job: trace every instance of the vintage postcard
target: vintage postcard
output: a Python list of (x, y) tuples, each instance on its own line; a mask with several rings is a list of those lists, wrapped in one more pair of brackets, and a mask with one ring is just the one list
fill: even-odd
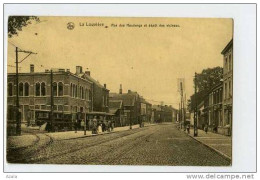
[(98, 165), (144, 165), (167, 166), (232, 166), (233, 76), (233, 18), (186, 18), (112, 17), (8, 16), (8, 25), (7, 85), (6, 120), (6, 131), (7, 136), (6, 159), (9, 164), (57, 164)]

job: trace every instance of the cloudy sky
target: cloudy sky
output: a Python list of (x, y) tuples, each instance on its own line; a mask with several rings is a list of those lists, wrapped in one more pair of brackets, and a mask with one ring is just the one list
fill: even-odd
[[(84, 71), (88, 68), (91, 72), (91, 76), (96, 79), (102, 84), (106, 83), (111, 92), (118, 92), (119, 84), (123, 84), (123, 92), (127, 92), (128, 89), (135, 91), (154, 104), (158, 104), (162, 101), (166, 104), (172, 105), (177, 108), (179, 103), (179, 94), (177, 91), (177, 78), (185, 78), (185, 88), (187, 100), (193, 92), (193, 84), (192, 79), (195, 72), (200, 72), (205, 68), (218, 66), (222, 66), (223, 62), (221, 52), (227, 43), (231, 40), (233, 31), (233, 23), (232, 19), (206, 19), (184, 18), (110, 18), (76, 17), (40, 17), (41, 23), (34, 23), (24, 28), (18, 35), (8, 39), (8, 72), (14, 72), (16, 68), (10, 67), (15, 65), (15, 45), (24, 50), (29, 50), (37, 53), (37, 55), (32, 55), (20, 64), (20, 72), (29, 72), (29, 68), (30, 64), (35, 64), (35, 71), (41, 71), (52, 68), (65, 68), (75, 72), (77, 64), (82, 66)], [(75, 26), (73, 30), (69, 30), (66, 25), (70, 22), (73, 22)], [(19, 53), (20, 60), (26, 55)], [(176, 25), (179, 27), (166, 27), (168, 25)], [(128, 27), (126, 24), (134, 25), (137, 27)], [(156, 25), (158, 27), (149, 27), (149, 24)], [(120, 23), (126, 27), (119, 27)], [(97, 26), (86, 26), (87, 25), (93, 24)], [(164, 27), (159, 27), (160, 24), (166, 26)], [(117, 27), (111, 25), (117, 23)], [(80, 23), (85, 25), (80, 27)]]

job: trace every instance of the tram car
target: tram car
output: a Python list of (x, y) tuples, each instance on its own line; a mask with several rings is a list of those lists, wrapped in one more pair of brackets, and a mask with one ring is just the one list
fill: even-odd
[(36, 111), (35, 112), (35, 122), (37, 126), (40, 126), (53, 123), (53, 130), (56, 131), (64, 131), (73, 130), (73, 124), (74, 124), (72, 116), (74, 115), (70, 113), (68, 114), (67, 114), (60, 112), (53, 112), (52, 120), (51, 117), (51, 113), (50, 111), (38, 110)]

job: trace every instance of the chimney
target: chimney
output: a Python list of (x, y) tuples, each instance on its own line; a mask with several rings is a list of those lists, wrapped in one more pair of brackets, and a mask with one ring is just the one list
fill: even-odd
[(34, 73), (34, 64), (30, 64), (30, 73)]
[(122, 94), (122, 84), (120, 84), (119, 94)]
[(66, 69), (67, 72), (70, 72), (70, 69)]
[(77, 75), (82, 73), (82, 66), (76, 66), (76, 73)]
[(131, 90), (128, 90), (128, 93), (131, 93)]
[(105, 89), (106, 88), (106, 84), (104, 84)]
[(90, 75), (90, 71), (85, 71), (85, 75), (86, 73), (89, 77)]

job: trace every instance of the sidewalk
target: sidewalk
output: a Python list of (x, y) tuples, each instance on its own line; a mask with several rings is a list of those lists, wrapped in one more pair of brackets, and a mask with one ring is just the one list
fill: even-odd
[[(10, 148), (26, 148), (26, 147), (34, 145), (36, 143), (41, 141), (42, 140), (42, 136), (40, 136), (45, 134), (45, 135), (50, 137), (55, 141), (56, 141), (80, 138), (95, 136), (100, 135), (112, 133), (129, 130), (129, 126), (126, 126), (122, 127), (117, 127), (111, 132), (100, 132), (97, 134), (92, 134), (92, 132), (90, 131), (86, 131), (86, 135), (84, 135), (84, 131), (77, 131), (77, 133), (74, 132), (76, 131), (57, 132), (48, 133), (45, 131), (44, 131), (41, 133), (32, 134), (28, 134), (26, 133), (21, 136), (9, 136), (7, 139), (7, 147)], [(132, 129), (136, 129), (139, 128), (139, 125), (134, 125), (133, 124)], [(145, 127), (153, 125), (156, 125), (154, 124), (145, 124)]]
[(205, 131), (198, 129), (198, 136), (196, 137), (194, 137), (194, 130), (190, 128), (190, 132), (189, 136), (206, 146), (212, 149), (226, 158), (231, 160), (232, 154), (232, 138), (229, 136), (225, 136), (220, 134), (209, 132), (206, 135)]
[[(118, 127), (114, 128), (114, 130), (110, 132), (100, 132), (97, 134), (92, 134), (92, 132), (90, 131), (86, 131), (86, 135), (84, 135), (84, 131), (81, 130), (76, 133), (75, 132), (75, 131), (58, 132), (48, 133), (45, 134), (49, 136), (54, 140), (66, 140), (71, 139), (82, 138), (87, 137), (100, 135), (112, 133), (123, 131), (129, 130), (129, 126), (125, 126), (123, 127)], [(133, 125), (132, 128), (133, 129), (139, 128), (139, 125)]]

